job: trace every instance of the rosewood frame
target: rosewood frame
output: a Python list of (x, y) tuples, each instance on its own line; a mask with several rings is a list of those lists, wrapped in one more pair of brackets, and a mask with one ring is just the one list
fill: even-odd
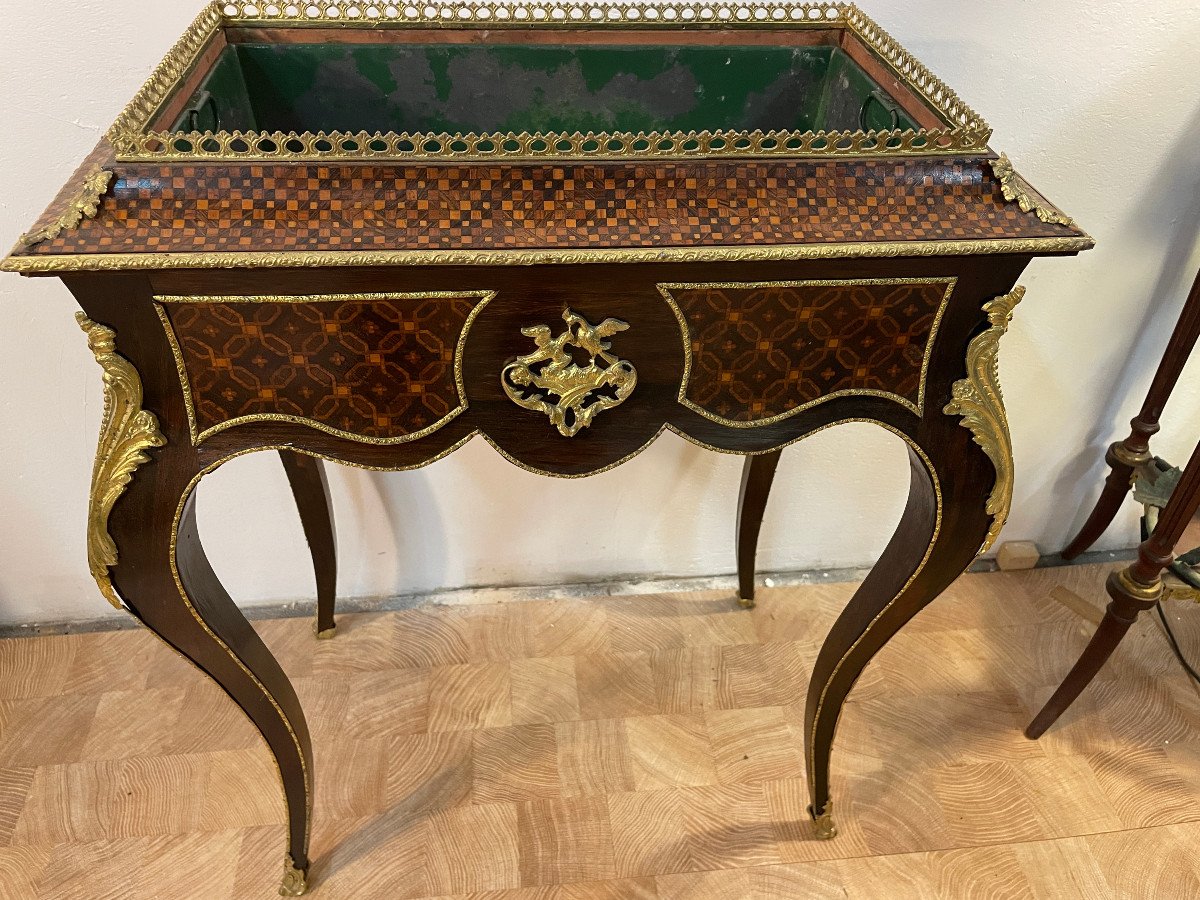
[[(684, 354), (667, 365), (674, 374), (642, 387), (653, 393), (642, 415), (623, 418), (612, 412), (601, 441), (564, 440), (541, 421), (518, 418), (474, 395), (469, 409), (434, 433), (408, 444), (368, 445), (288, 422), (248, 422), (192, 443), (186, 406), (170, 342), (154, 309), (155, 294), (261, 294), (268, 290), (326, 292), (346, 284), (383, 291), (396, 287), (396, 270), (244, 270), (239, 272), (79, 273), (63, 278), (90, 318), (116, 331), (117, 351), (141, 376), (144, 409), (160, 424), (166, 445), (149, 449), (106, 523), (121, 562), (110, 569), (111, 583), (129, 611), (221, 685), (257, 725), (278, 763), (288, 807), (288, 885), (301, 891), (308, 868), (313, 768), (308, 726), (287, 677), (219, 582), (204, 552), (194, 517), (195, 491), (203, 477), (238, 455), (276, 448), (285, 460), (317, 567), (320, 632), (332, 630), (333, 534), (320, 457), (369, 468), (404, 469), (427, 465), (479, 433), (516, 464), (546, 474), (576, 477), (608, 469), (637, 454), (666, 427), (711, 450), (749, 455), (737, 526), (739, 582), (744, 601), (752, 601), (754, 544), (781, 449), (816, 432), (850, 421), (875, 422), (908, 445), (911, 472), (909, 501), (894, 538), (833, 627), (817, 658), (806, 709), (806, 750), (813, 814), (821, 837), (834, 836), (828, 781), (830, 756), (841, 705), (865, 666), (884, 643), (971, 564), (1007, 507), (1012, 480), (1002, 476), (1011, 460), (992, 461), (987, 448), (1007, 448), (1007, 436), (970, 427), (955, 402), (973, 377), (968, 361), (982, 341), (993, 348), (1005, 323), (985, 318), (985, 303), (1008, 295), (1028, 256), (830, 261), (799, 264), (601, 266), (583, 283), (575, 267), (405, 270), (402, 281), (413, 290), (448, 283), (527, 291), (594, 304), (600, 295), (621, 315), (613, 297), (653, 293), (656, 282), (891, 275), (959, 278), (955, 299), (946, 310), (927, 371), (923, 414), (877, 395), (838, 397), (761, 428), (730, 428), (706, 418), (677, 402)], [(465, 368), (466, 390), (495, 374), (485, 370), (490, 362), (511, 355), (515, 336), (486, 329), (472, 333)]]

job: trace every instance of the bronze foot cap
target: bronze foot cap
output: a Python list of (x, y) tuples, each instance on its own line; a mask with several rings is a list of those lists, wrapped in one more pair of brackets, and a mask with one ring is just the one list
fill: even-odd
[(321, 630), (314, 626), (315, 635), (318, 640), (326, 640), (331, 639), (335, 636), (337, 628), (336, 624), (331, 626), (327, 629)]
[(291, 856), (287, 855), (285, 859), (284, 875), (279, 890), (279, 895), (287, 897), (296, 897), (304, 895), (308, 888), (306, 869), (301, 869), (296, 867)]
[(813, 819), (816, 837), (820, 840), (830, 840), (836, 837), (838, 833), (837, 828), (833, 820), (831, 810), (831, 802), (826, 802), (823, 812), (818, 816), (811, 805), (808, 810)]
[(752, 598), (739, 597), (737, 602), (739, 607), (743, 609), (751, 609), (755, 608), (756, 604), (755, 600)]

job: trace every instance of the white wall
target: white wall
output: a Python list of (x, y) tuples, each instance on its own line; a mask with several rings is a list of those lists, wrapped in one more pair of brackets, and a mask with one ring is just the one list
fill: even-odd
[[(993, 147), (1007, 151), (1027, 177), (1099, 239), (1099, 248), (1077, 259), (1035, 261), (1024, 281), (1031, 290), (1004, 345), (1002, 365), (1017, 458), (1016, 498), (1006, 539), (1033, 539), (1048, 551), (1059, 547), (1078, 522), (1100, 479), (1102, 448), (1135, 412), (1200, 257), (1200, 72), (1195, 63), (1200, 27), (1194, 0), (1145, 3), (1009, 0), (862, 0), (862, 6), (994, 124)], [(669, 434), (631, 463), (596, 478), (568, 482), (535, 477), (506, 463), (479, 440), (425, 471), (379, 474), (340, 468), (333, 472), (342, 562), (341, 595), (374, 596), (480, 584), (551, 583), (611, 576), (705, 575), (732, 571), (731, 530), (740, 459), (707, 453)], [(87, 573), (83, 541), (87, 487), (101, 402), (99, 374), (73, 319), (73, 299), (56, 280), (0, 276), (0, 467), (0, 623), (84, 619), (108, 612)], [(42, 5), (3, 0), (0, 59), (0, 242), (6, 248), (31, 224), (201, 5), (198, 0), (132, 4), (98, 0)], [(817, 436), (786, 453), (764, 531), (760, 566), (778, 570), (867, 564), (879, 553), (901, 512), (907, 478), (901, 442), (869, 426), (849, 426)], [(236, 598), (248, 604), (311, 596), (312, 582), (300, 528), (277, 459), (266, 454), (237, 460), (207, 480), (201, 493), (201, 523), (212, 557)], [(1200, 372), (1192, 368), (1171, 408), (1157, 451), (1182, 463), (1198, 430)], [(1131, 545), (1134, 525), (1131, 517), (1104, 538), (1105, 548)]]

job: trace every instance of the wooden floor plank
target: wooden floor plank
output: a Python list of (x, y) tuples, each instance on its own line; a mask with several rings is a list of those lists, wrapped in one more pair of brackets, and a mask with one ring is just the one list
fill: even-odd
[(79, 643), (71, 636), (62, 635), (33, 639), (0, 641), (0, 700), (24, 699), (33, 697), (52, 696), (61, 692), (68, 673), (73, 664)]
[(43, 873), (53, 853), (53, 848), (46, 846), (0, 847), (0, 891), (0, 895), (15, 898), (31, 898), (40, 896), (39, 889)]
[(0, 847), (7, 847), (11, 842), (13, 833), (26, 802), (36, 771), (35, 767), (0, 768)]
[[(309, 721), (315, 756), (312, 896), (455, 900), (771, 900), (779, 898), (1200, 898), (1200, 690), (1181, 674), (1156, 623), (1145, 616), (1079, 702), (1037, 743), (1021, 731), (1072, 663), (1095, 627), (1078, 603), (1100, 605), (1108, 565), (966, 576), (881, 652), (856, 685), (839, 723), (831, 786), (839, 837), (817, 841), (808, 816), (803, 737), (806, 682), (822, 638), (853, 591), (853, 584), (763, 588), (755, 611), (738, 610), (724, 591), (441, 607), (341, 617), (336, 640), (316, 642), (307, 618), (255, 623), (294, 682)], [(283, 868), (283, 800), (277, 771), (259, 735), (225, 694), (144, 630), (0, 641), (0, 897), (255, 898), (274, 895)], [(1169, 610), (1186, 653), (1200, 657), (1200, 613), (1185, 606)]]
[(518, 807), (518, 826), (520, 841), (520, 866), (522, 883), (527, 886), (545, 885), (549, 886), (578, 882), (598, 882), (614, 878), (616, 870), (613, 855), (612, 831), (607, 804), (604, 797), (592, 796), (557, 800), (542, 800), (523, 803)]
[(1200, 871), (1196, 864), (1196, 849), (1200, 828), (1193, 823), (1186, 827), (1141, 828), (1129, 831), (1092, 836), (1085, 839), (1090, 851), (1106, 880), (1111, 897), (1147, 897), (1200, 898)]
[(489, 803), (557, 798), (561, 795), (556, 732), (553, 724), (544, 723), (503, 728), (482, 729), (474, 732), (473, 796), (476, 803)]
[(512, 725), (510, 671), (507, 663), (466, 664), (435, 668), (431, 674), (429, 692), (429, 731), (469, 730)]
[(89, 732), (100, 702), (100, 695), (67, 695), (0, 701), (0, 766), (14, 767), (52, 763), (69, 763), (83, 760)]
[(702, 718), (694, 715), (662, 715), (626, 718), (624, 723), (632, 766), (634, 790), (649, 791), (675, 786), (688, 785), (696, 786), (717, 784), (718, 777), (708, 733)]
[(656, 696), (649, 654), (644, 652), (621, 652), (576, 658), (576, 679), (581, 716), (586, 719), (620, 718), (655, 714), (661, 711)]
[(634, 768), (624, 721), (620, 719), (597, 719), (557, 724), (555, 731), (559, 757), (559, 774), (563, 796), (620, 793), (634, 790)]
[(513, 719), (517, 725), (577, 720), (581, 717), (575, 671), (574, 657), (551, 657), (514, 660), (510, 665)]
[(772, 781), (804, 777), (803, 742), (802, 731), (792, 728), (784, 707), (764, 707), (760, 708), (729, 710), (711, 710), (706, 713), (705, 720), (720, 783), (727, 784)]

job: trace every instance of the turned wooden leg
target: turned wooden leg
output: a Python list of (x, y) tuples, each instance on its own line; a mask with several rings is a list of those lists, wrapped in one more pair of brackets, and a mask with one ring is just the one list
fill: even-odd
[(1172, 563), (1174, 549), (1187, 525), (1200, 507), (1200, 445), (1198, 443), (1152, 534), (1139, 546), (1137, 560), (1123, 571), (1115, 572), (1108, 578), (1107, 589), (1112, 599), (1098, 629), (1081, 657), (1054, 694), (1026, 730), (1027, 737), (1037, 739), (1065, 712), (1101, 669), (1141, 612), (1153, 608), (1161, 599), (1163, 591), (1161, 572)]
[(315, 631), (318, 638), (332, 638), (336, 631), (335, 613), (337, 566), (333, 510), (323, 460), (308, 455), (280, 449), (279, 454), (291, 486), (313, 562), (317, 592), (317, 610)]
[(1061, 684), (1027, 728), (1024, 735), (1031, 739), (1039, 739), (1072, 704), (1100, 671), (1142, 611), (1154, 608), (1162, 592), (1161, 583), (1151, 587), (1139, 585), (1130, 579), (1128, 570), (1112, 572), (1107, 583), (1107, 589), (1112, 599), (1098, 628), (1082, 655)]
[[(910, 449), (910, 495), (900, 524), (881, 557), (835, 622), (819, 653), (810, 684), (806, 710), (806, 745), (812, 815), (819, 838), (835, 837), (829, 790), (830, 757), (837, 723), (844, 700), (870, 660), (913, 616), (932, 601), (969, 566), (980, 550), (993, 519), (984, 510), (993, 481), (977, 460), (959, 471), (947, 466), (957, 477), (939, 482), (920, 454)], [(973, 458), (979, 455), (977, 450), (964, 449), (964, 455)]]
[(1083, 553), (1098, 539), (1112, 522), (1131, 487), (1131, 479), (1136, 468), (1152, 461), (1148, 440), (1160, 429), (1159, 423), (1163, 410), (1200, 335), (1200, 274), (1198, 274), (1167, 346), (1140, 412), (1131, 422), (1131, 433), (1125, 440), (1111, 445), (1106, 455), (1106, 461), (1111, 470), (1100, 498), (1081, 530), (1060, 555), (1070, 561)]
[[(1069, 561), (1074, 559), (1091, 547), (1113, 521), (1132, 485), (1132, 480), (1135, 469), (1153, 459), (1147, 446), (1149, 437), (1157, 429), (1157, 425), (1149, 431), (1139, 419), (1134, 419), (1134, 433), (1125, 441), (1112, 444), (1108, 450), (1105, 458), (1110, 470), (1100, 497), (1088, 518), (1076, 536), (1061, 553), (1062, 558)], [(1131, 450), (1129, 444), (1141, 442), (1144, 446), (1143, 450)]]
[(755, 602), (755, 564), (758, 541), (762, 521), (775, 473), (783, 451), (774, 451), (766, 454), (747, 456), (744, 463), (738, 505), (736, 528), (736, 546), (739, 593), (739, 605), (746, 609), (754, 608)]

